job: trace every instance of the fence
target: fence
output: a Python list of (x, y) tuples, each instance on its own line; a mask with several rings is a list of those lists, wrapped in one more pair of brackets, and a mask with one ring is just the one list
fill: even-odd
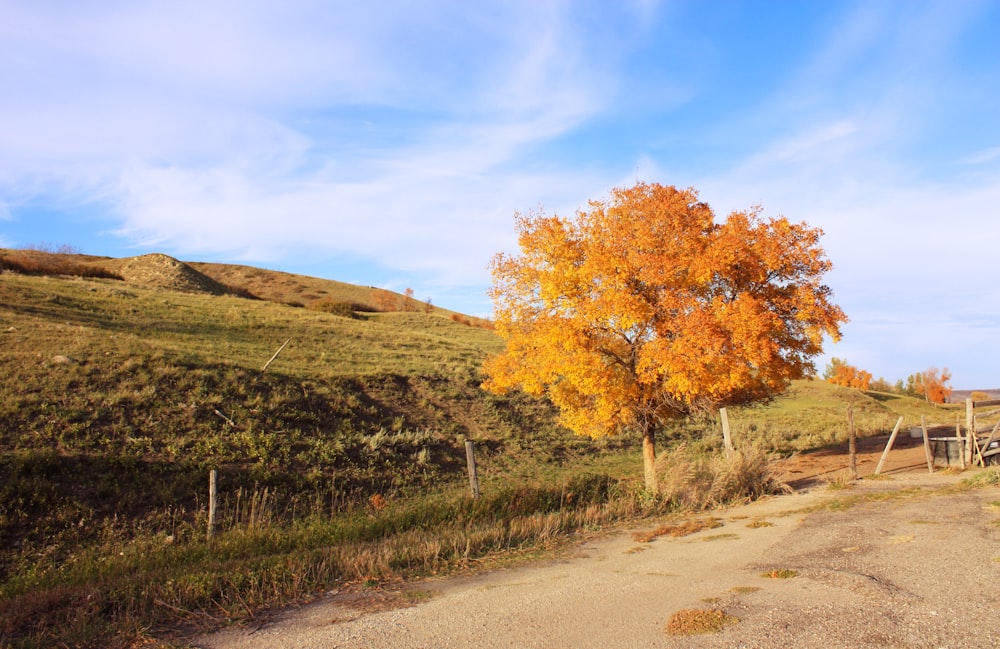
[[(1000, 399), (975, 401), (968, 397), (966, 401), (966, 437), (962, 451), (966, 464), (976, 464), (983, 466), (1000, 458), (1000, 419), (991, 428), (988, 424), (982, 428), (977, 428), (977, 419), (982, 420), (1000, 414), (1000, 409), (987, 412), (976, 413), (977, 408), (986, 408), (1000, 406)], [(979, 434), (990, 430), (989, 436), (980, 439)]]

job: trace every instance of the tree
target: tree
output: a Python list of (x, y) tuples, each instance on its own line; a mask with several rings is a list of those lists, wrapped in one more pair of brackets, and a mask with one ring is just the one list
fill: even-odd
[(896, 387), (888, 382), (884, 377), (880, 377), (871, 381), (868, 389), (879, 392), (890, 392), (896, 391)]
[(869, 390), (872, 379), (872, 374), (864, 370), (861, 370), (847, 363), (844, 359), (832, 358), (824, 373), (824, 378), (832, 384), (862, 390)]
[(929, 402), (939, 404), (946, 403), (950, 397), (952, 390), (950, 385), (951, 375), (948, 369), (939, 370), (932, 367), (913, 376), (913, 389), (915, 393), (921, 395)]
[(785, 389), (789, 381), (815, 372), (812, 359), (821, 352), (824, 334), (839, 339), (839, 324), (847, 320), (820, 279), (831, 266), (819, 244), (822, 231), (781, 219), (763, 219), (758, 208), (733, 213), (721, 224), (694, 190), (638, 182), (634, 187), (614, 190), (606, 201), (592, 201), (572, 219), (538, 213), (514, 215), (521, 255), (497, 254), (492, 263), (496, 331), (507, 343), (504, 351), (485, 360), (486, 389), (502, 393), (519, 387), (534, 395), (547, 395), (560, 410), (561, 422), (576, 433), (596, 436), (636, 431), (642, 437), (646, 487), (655, 492), (655, 434), (672, 420), (712, 412), (718, 407), (765, 400)]

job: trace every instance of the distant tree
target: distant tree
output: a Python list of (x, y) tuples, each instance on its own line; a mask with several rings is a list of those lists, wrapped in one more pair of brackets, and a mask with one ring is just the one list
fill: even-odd
[(881, 392), (895, 392), (895, 386), (891, 384), (883, 377), (879, 377), (878, 379), (871, 381), (869, 388), (871, 390)]
[(857, 368), (849, 364), (844, 360), (836, 358), (832, 358), (824, 373), (824, 378), (829, 382), (835, 385), (863, 390), (869, 390), (872, 377), (871, 373)]
[(991, 394), (981, 391), (974, 391), (968, 396), (974, 401), (983, 401), (992, 399)]
[(836, 375), (839, 368), (847, 364), (846, 360), (835, 357), (832, 357), (830, 361), (826, 366), (823, 373), (823, 379), (830, 382)]
[(415, 300), (414, 296), (415, 292), (412, 288), (406, 288), (404, 292), (404, 296), (402, 310), (405, 311), (416, 311)]
[(934, 366), (924, 371), (913, 375), (913, 388), (915, 393), (922, 396), (929, 402), (940, 404), (946, 403), (950, 397), (952, 390), (950, 385), (951, 375), (948, 369), (938, 370)]
[(642, 438), (646, 489), (656, 492), (654, 434), (671, 420), (713, 412), (719, 406), (762, 401), (786, 389), (789, 380), (811, 374), (825, 334), (839, 339), (839, 325), (847, 319), (820, 280), (831, 267), (819, 243), (822, 231), (781, 219), (762, 219), (757, 208), (732, 214), (721, 224), (695, 191), (639, 182), (634, 187), (613, 190), (608, 200), (592, 202), (573, 219), (541, 214), (515, 215), (521, 255), (497, 254), (492, 263), (496, 331), (507, 342), (505, 351), (485, 361), (486, 389), (502, 393), (518, 387), (534, 395), (547, 395), (560, 410), (562, 423), (579, 434), (598, 436), (633, 431)]

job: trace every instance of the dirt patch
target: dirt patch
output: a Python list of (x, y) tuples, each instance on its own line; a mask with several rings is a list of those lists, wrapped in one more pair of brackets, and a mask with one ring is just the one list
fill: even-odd
[(164, 254), (154, 253), (135, 257), (106, 261), (103, 265), (119, 274), (130, 284), (144, 287), (186, 292), (220, 295), (231, 293), (227, 287), (196, 270), (187, 264)]
[[(845, 442), (814, 451), (799, 453), (775, 462), (775, 472), (778, 478), (794, 489), (802, 489), (837, 481), (849, 470), (849, 444)], [(889, 477), (910, 473), (928, 473), (922, 438), (912, 438), (907, 429), (898, 434), (880, 474)], [(872, 477), (888, 441), (889, 434), (857, 439), (857, 467), (860, 478)]]

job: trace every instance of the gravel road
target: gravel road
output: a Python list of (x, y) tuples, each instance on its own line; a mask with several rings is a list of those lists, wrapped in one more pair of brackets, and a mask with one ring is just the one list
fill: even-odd
[[(372, 611), (372, 601), (347, 592), (274, 616), (263, 626), (234, 628), (192, 640), (195, 646), (210, 649), (453, 649), (473, 647), (550, 648), (796, 647), (801, 648), (971, 648), (1000, 646), (996, 617), (1000, 604), (1000, 487), (950, 493), (937, 491), (962, 477), (940, 472), (932, 476), (909, 474), (886, 480), (864, 480), (849, 489), (836, 491), (821, 487), (714, 513), (725, 525), (682, 538), (661, 537), (647, 544), (634, 541), (628, 529), (583, 544), (569, 557), (540, 564), (466, 577), (415, 582), (406, 600), (417, 605)], [(664, 626), (676, 610), (720, 608), (740, 621), (717, 634), (683, 637), (667, 636)], [(920, 487), (920, 492), (834, 511), (811, 509), (825, 502)], [(799, 574), (791, 579), (765, 578), (762, 573), (776, 569), (794, 570)]]

